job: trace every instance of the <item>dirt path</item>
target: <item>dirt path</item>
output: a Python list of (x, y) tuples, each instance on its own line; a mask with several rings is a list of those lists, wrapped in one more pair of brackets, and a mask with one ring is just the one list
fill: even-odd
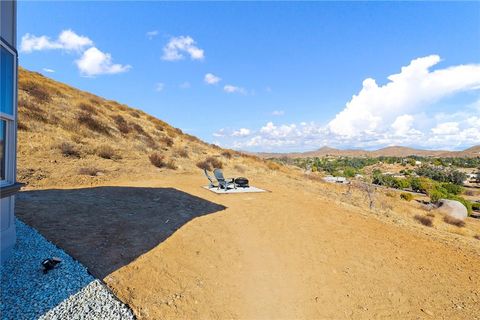
[[(480, 257), (478, 248), (448, 245), (417, 230), (382, 222), (357, 210), (336, 204), (318, 195), (319, 190), (299, 189), (284, 177), (257, 179), (256, 185), (274, 192), (261, 194), (217, 195), (199, 187), (204, 182), (201, 177), (190, 175), (171, 175), (155, 181), (128, 182), (129, 187), (174, 188), (184, 195), (204, 200), (211, 206), (219, 206), (225, 210), (213, 210), (205, 214), (191, 214), (159, 244), (142, 251), (136, 260), (130, 259), (119, 268), (105, 277), (105, 281), (121, 299), (132, 307), (140, 319), (401, 319), (480, 319)], [(161, 206), (137, 195), (139, 208), (153, 208), (148, 215), (163, 214), (177, 215), (183, 212), (195, 211), (197, 204), (182, 207), (179, 212), (164, 213)], [(116, 204), (116, 209), (120, 215), (123, 206)], [(162, 219), (149, 221), (155, 224), (164, 223)], [(102, 196), (107, 199), (115, 195), (106, 193)], [(135, 210), (135, 206), (128, 206), (128, 210)]]

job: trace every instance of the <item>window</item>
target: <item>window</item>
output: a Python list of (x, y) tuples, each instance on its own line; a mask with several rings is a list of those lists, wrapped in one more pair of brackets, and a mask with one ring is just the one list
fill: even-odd
[(0, 42), (0, 186), (8, 185), (15, 182), (15, 123), (16, 119), (15, 104), (16, 96), (15, 92), (16, 88), (16, 52), (3, 43), (3, 38)]
[(0, 112), (8, 114), (13, 116), (13, 107), (14, 105), (13, 100), (14, 68), (14, 56), (8, 51), (5, 48), (1, 47), (0, 66), (0, 82), (1, 86), (0, 91)]
[(6, 175), (5, 174), (5, 170), (6, 156), (5, 158), (6, 146), (5, 142), (6, 140), (6, 121), (2, 120), (0, 120), (0, 180), (5, 180)]

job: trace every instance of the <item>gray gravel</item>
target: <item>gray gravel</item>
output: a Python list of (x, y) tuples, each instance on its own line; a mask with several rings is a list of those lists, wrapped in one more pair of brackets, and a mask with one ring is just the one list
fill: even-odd
[[(112, 293), (101, 282), (90, 275), (84, 266), (44, 238), (41, 234), (17, 219), (16, 223), (17, 237), (17, 242), (10, 258), (0, 268), (1, 280), (0, 303), (0, 319), (135, 319), (130, 309), (116, 299)], [(46, 274), (42, 272), (41, 262), (45, 259), (54, 256), (59, 257), (62, 261), (57, 267)]]

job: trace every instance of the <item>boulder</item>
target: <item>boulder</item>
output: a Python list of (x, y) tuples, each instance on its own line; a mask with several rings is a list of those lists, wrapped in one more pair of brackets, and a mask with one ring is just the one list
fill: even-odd
[(444, 199), (440, 199), (439, 202), (439, 206), (436, 211), (444, 215), (446, 215), (459, 219), (464, 220), (468, 215), (468, 213), (466, 208), (461, 202), (454, 200)]

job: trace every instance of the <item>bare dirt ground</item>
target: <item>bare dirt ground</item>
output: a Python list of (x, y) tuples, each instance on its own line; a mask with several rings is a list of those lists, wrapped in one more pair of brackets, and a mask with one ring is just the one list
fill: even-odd
[[(357, 206), (340, 201), (341, 191), (336, 198), (321, 184), (278, 173), (250, 177), (254, 185), (273, 192), (257, 194), (218, 195), (201, 188), (206, 182), (201, 174), (164, 172), (135, 182), (119, 180), (103, 187), (76, 189), (68, 188), (26, 191), (19, 196), (17, 207), (18, 215), (82, 262), (105, 281), (121, 300), (129, 305), (140, 319), (480, 319), (480, 242), (472, 237), (422, 226), (399, 215), (375, 215)], [(480, 231), (480, 223), (471, 218), (467, 223), (469, 232)]]

